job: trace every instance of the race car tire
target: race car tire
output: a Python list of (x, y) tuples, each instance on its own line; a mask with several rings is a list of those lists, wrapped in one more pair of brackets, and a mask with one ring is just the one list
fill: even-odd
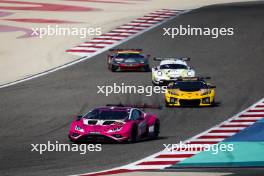
[(165, 101), (165, 106), (167, 107), (171, 107), (167, 101)]
[(215, 98), (214, 98), (211, 104), (211, 107), (213, 107), (217, 106), (216, 101), (215, 103)]
[(137, 142), (138, 132), (138, 127), (135, 123), (132, 127), (131, 133), (130, 142), (133, 143)]
[(111, 64), (109, 69), (111, 70), (109, 71), (116, 72), (117, 70), (116, 66), (115, 66)]
[(142, 137), (149, 137), (149, 126), (147, 124), (146, 128), (146, 132), (145, 130), (144, 134), (142, 134)]
[(154, 138), (158, 138), (160, 131), (160, 124), (159, 120), (156, 120), (154, 126)]

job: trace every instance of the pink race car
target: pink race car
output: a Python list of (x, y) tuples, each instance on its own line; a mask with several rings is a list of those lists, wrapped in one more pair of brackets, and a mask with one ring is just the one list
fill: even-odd
[(131, 142), (135, 142), (143, 138), (157, 138), (159, 134), (160, 126), (160, 122), (156, 115), (151, 114), (144, 112), (138, 108), (147, 108), (146, 105), (135, 107), (136, 106), (118, 105), (106, 105), (108, 106), (93, 109), (83, 116), (78, 116), (77, 119), (72, 122), (69, 133), (69, 137), (71, 141), (76, 142), (109, 142), (111, 141), (122, 142), (126, 141)]

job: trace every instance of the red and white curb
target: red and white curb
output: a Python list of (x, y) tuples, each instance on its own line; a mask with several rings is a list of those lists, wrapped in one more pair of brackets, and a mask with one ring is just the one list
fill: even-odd
[(158, 10), (142, 17), (136, 19), (128, 23), (114, 29), (107, 33), (101, 35), (70, 49), (66, 50), (66, 52), (76, 55), (81, 56), (88, 56), (98, 54), (98, 52), (100, 52), (105, 51), (130, 39), (159, 25), (184, 11), (179, 10), (165, 9), (161, 9), (163, 10)]
[(189, 144), (188, 147), (189, 150), (186, 150), (186, 148), (178, 148), (171, 151), (165, 149), (161, 151), (150, 156), (130, 164), (120, 167), (105, 171), (85, 174), (81, 174), (81, 176), (96, 176), (116, 174), (139, 171), (143, 171), (160, 170), (173, 165), (177, 163), (193, 156), (203, 151), (203, 148), (197, 148), (197, 145), (194, 144), (202, 144), (211, 145), (219, 143), (227, 138), (232, 136), (244, 129), (252, 125), (257, 121), (264, 118), (264, 98), (263, 98), (248, 108), (237, 114), (225, 121), (213, 127), (208, 130), (193, 137), (183, 142), (185, 144)]

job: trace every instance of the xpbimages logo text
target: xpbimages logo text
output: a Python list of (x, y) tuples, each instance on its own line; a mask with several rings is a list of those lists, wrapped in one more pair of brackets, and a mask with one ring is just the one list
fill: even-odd
[(185, 143), (181, 141), (177, 144), (163, 144), (164, 148), (165, 151), (172, 152), (172, 153), (176, 151), (183, 152), (187, 151), (190, 152), (203, 151), (207, 151), (212, 153), (213, 154), (217, 154), (220, 152), (232, 152), (234, 149), (234, 145), (230, 143), (226, 144), (227, 143), (208, 144), (191, 144)]
[(132, 85), (126, 85), (125, 83), (121, 83), (120, 85), (116, 83), (111, 84), (113, 85), (98, 85), (97, 87), (98, 89), (97, 94), (105, 94), (103, 95), (108, 96), (111, 94), (143, 94), (147, 96), (152, 96), (154, 92), (154, 94), (158, 94), (163, 93), (163, 95), (166, 91), (167, 86), (146, 86), (138, 85), (140, 86)]
[(31, 152), (36, 152), (42, 155), (43, 154), (47, 152), (77, 152), (83, 155), (84, 154), (85, 154), (88, 152), (98, 152), (102, 151), (102, 145), (100, 144), (66, 144), (60, 143), (57, 141), (56, 140), (53, 144), (51, 141), (47, 141), (47, 143), (37, 144), (31, 144)]
[(102, 29), (98, 27), (97, 28), (89, 27), (62, 27), (58, 25), (48, 25), (44, 27), (34, 28), (32, 28), (32, 31), (31, 36), (36, 36), (40, 38), (42, 38), (50, 36), (77, 36), (81, 38), (86, 38), (89, 36), (98, 36), (102, 34)]
[(194, 27), (190, 25), (184, 26), (185, 25), (180, 25), (176, 27), (173, 27), (163, 28), (163, 36), (167, 37), (174, 38), (178, 36), (208, 36), (214, 39), (225, 36), (233, 36), (235, 32), (234, 33), (234, 28), (230, 27), (226, 28), (227, 27), (215, 27), (211, 28), (207, 27)]

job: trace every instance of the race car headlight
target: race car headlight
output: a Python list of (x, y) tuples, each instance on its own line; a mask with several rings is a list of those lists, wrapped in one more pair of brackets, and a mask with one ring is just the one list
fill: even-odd
[(192, 71), (188, 71), (187, 74), (187, 76), (194, 76), (194, 72)]
[(107, 133), (116, 132), (120, 131), (122, 128), (123, 127), (117, 127), (113, 128), (107, 131)]
[(77, 125), (75, 126), (75, 130), (80, 132), (84, 132), (84, 129)]
[(162, 76), (162, 72), (160, 71), (158, 71), (157, 74), (158, 76)]
[(202, 102), (206, 104), (210, 103), (210, 98), (208, 97), (203, 99), (202, 98)]

